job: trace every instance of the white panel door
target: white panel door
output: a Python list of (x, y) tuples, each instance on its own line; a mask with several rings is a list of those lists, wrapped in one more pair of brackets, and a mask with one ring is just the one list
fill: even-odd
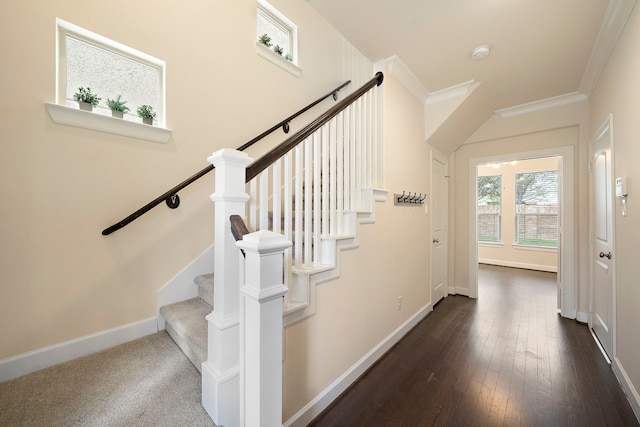
[(437, 159), (432, 159), (432, 187), (431, 210), (432, 214), (431, 223), (432, 236), (431, 265), (431, 301), (433, 305), (446, 296), (446, 276), (447, 260), (446, 256), (447, 250), (446, 240), (447, 236), (447, 192), (446, 165)]
[(613, 216), (611, 140), (610, 126), (606, 125), (592, 145), (592, 177), (590, 190), (592, 203), (591, 210), (591, 234), (592, 238), (591, 249), (591, 276), (592, 300), (591, 327), (610, 359), (614, 356), (614, 279), (613, 242)]

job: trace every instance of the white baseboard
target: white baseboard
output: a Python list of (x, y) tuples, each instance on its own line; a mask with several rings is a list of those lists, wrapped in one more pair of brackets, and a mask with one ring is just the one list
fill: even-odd
[(198, 287), (193, 280), (199, 275), (213, 273), (214, 255), (214, 245), (212, 245), (178, 273), (157, 291), (157, 304), (156, 313), (158, 321), (157, 330), (165, 330), (165, 321), (160, 312), (160, 307), (194, 298), (198, 296)]
[(325, 409), (337, 398), (355, 381), (363, 374), (381, 357), (407, 333), (433, 310), (431, 304), (428, 304), (389, 335), (351, 367), (287, 421), (283, 425), (283, 427), (303, 427), (307, 425)]
[(478, 258), (478, 263), (483, 264), (495, 265), (499, 266), (517, 268), (532, 270), (552, 272), (557, 272), (557, 266), (544, 265), (532, 264), (517, 262), (506, 261), (502, 260), (482, 259)]
[(584, 323), (588, 323), (588, 313), (581, 312), (577, 312), (576, 320), (579, 322)]
[(0, 382), (4, 382), (57, 364), (95, 353), (99, 351), (152, 334), (157, 332), (157, 319), (153, 317), (137, 322), (89, 335), (8, 358), (0, 360)]
[(640, 395), (637, 390), (632, 383), (621, 363), (617, 357), (614, 357), (612, 367), (622, 387), (625, 392), (635, 414), (638, 421), (640, 422)]
[(468, 297), (470, 294), (470, 290), (467, 286), (467, 288), (464, 288), (456, 286), (454, 289), (455, 289), (454, 293), (458, 295), (463, 295)]

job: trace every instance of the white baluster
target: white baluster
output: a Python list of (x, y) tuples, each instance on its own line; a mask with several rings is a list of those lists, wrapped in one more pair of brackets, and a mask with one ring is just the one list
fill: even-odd
[(304, 253), (303, 262), (305, 266), (311, 265), (312, 233), (311, 235), (312, 225), (312, 188), (313, 184), (311, 178), (312, 169), (311, 148), (311, 140), (308, 138), (303, 141), (304, 147), (304, 223), (304, 237), (302, 240), (304, 243)]
[(321, 219), (320, 212), (321, 204), (320, 193), (322, 185), (321, 174), (320, 141), (320, 130), (313, 133), (313, 187), (314, 191), (313, 200), (313, 231), (313, 261), (316, 265), (320, 263), (320, 231)]

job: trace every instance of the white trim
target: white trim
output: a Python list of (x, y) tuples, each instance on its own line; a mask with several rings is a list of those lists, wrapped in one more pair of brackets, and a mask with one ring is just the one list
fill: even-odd
[(557, 272), (557, 267), (550, 265), (530, 264), (526, 263), (501, 260), (497, 260), (481, 258), (478, 258), (478, 263), (485, 264), (523, 269), (540, 271), (553, 272)]
[(510, 107), (501, 109), (494, 111), (502, 118), (507, 118), (519, 115), (526, 114), (543, 110), (555, 108), (565, 105), (582, 102), (588, 99), (586, 94), (578, 92), (569, 93), (535, 101)]
[(478, 272), (477, 225), (476, 221), (477, 213), (477, 166), (483, 163), (509, 161), (515, 159), (524, 159), (557, 156), (562, 157), (559, 167), (561, 176), (559, 192), (561, 196), (561, 210), (559, 232), (560, 259), (563, 264), (558, 266), (558, 278), (560, 289), (561, 315), (566, 318), (575, 319), (577, 310), (577, 293), (575, 276), (574, 201), (575, 187), (574, 178), (575, 162), (574, 146), (562, 146), (526, 152), (517, 152), (481, 158), (473, 158), (469, 160), (469, 224), (469, 251), (468, 258), (469, 297), (478, 298)]
[(188, 265), (171, 279), (157, 291), (156, 304), (156, 308), (158, 323), (158, 330), (165, 330), (165, 320), (160, 312), (160, 308), (166, 305), (183, 301), (197, 297), (199, 293), (198, 287), (194, 281), (197, 276), (214, 272), (214, 245), (212, 244)]
[(261, 57), (267, 60), (277, 66), (283, 69), (293, 75), (297, 77), (301, 76), (302, 72), (301, 68), (292, 62), (287, 60), (282, 56), (276, 53), (261, 43), (256, 41), (256, 53)]
[(0, 382), (4, 382), (54, 365), (92, 354), (157, 332), (157, 319), (153, 317), (96, 333), (15, 356), (0, 360)]
[(471, 90), (475, 82), (474, 80), (470, 80), (457, 85), (456, 85), (433, 92), (431, 92), (425, 102), (425, 105), (433, 104), (447, 100), (452, 98), (461, 97), (467, 95)]
[(379, 69), (383, 69), (390, 74), (418, 100), (422, 104), (424, 104), (431, 93), (426, 89), (422, 83), (404, 63), (400, 59), (397, 55), (395, 55), (380, 61), (374, 65)]
[(576, 320), (579, 322), (587, 324), (589, 319), (589, 314), (584, 312), (577, 312)]
[(634, 386), (632, 382), (618, 357), (614, 357), (611, 365), (616, 376), (626, 394), (630, 404), (639, 422), (640, 422), (640, 395)]
[(172, 134), (172, 130), (161, 127), (149, 125), (112, 117), (100, 114), (50, 103), (45, 103), (46, 108), (53, 121), (58, 124), (66, 125), (140, 139), (154, 142), (163, 143), (168, 142)]
[(302, 427), (307, 425), (325, 409), (348, 388), (353, 383), (372, 366), (388, 351), (433, 310), (430, 303), (421, 309), (384, 339), (320, 393), (283, 424), (284, 427)]
[(579, 90), (584, 93), (590, 96), (596, 86), (619, 37), (634, 7), (636, 0), (609, 0), (607, 9), (603, 18), (596, 41), (593, 46), (588, 62), (583, 74)]
[(557, 253), (557, 248), (541, 246), (529, 245), (520, 244), (516, 243), (512, 243), (512, 247), (514, 250), (531, 251), (542, 252), (553, 253)]

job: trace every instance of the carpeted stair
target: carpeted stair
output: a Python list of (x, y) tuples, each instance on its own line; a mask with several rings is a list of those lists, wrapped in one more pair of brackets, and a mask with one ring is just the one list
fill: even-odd
[(213, 309), (213, 274), (207, 274), (196, 277), (194, 281), (198, 286), (199, 292), (199, 297), (177, 303), (164, 306), (160, 308), (160, 313), (164, 317), (166, 331), (197, 369), (201, 372), (201, 365), (207, 358), (207, 348), (208, 326), (205, 318)]

